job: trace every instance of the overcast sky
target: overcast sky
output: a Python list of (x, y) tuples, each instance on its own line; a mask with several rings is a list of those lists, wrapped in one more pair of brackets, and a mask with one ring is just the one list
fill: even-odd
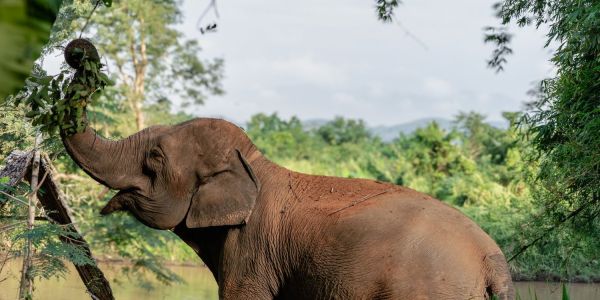
[[(253, 114), (260, 112), (275, 112), (286, 118), (296, 114), (302, 119), (331, 118), (337, 115), (364, 119), (371, 125), (390, 125), (427, 117), (451, 118), (459, 112), (472, 110), (486, 114), (490, 120), (500, 120), (502, 111), (520, 111), (533, 83), (549, 75), (553, 66), (548, 62), (549, 50), (543, 49), (544, 33), (529, 29), (517, 29), (513, 45), (515, 53), (510, 59), (505, 72), (498, 74), (486, 67), (486, 60), (490, 57), (492, 46), (483, 44), (483, 27), (497, 24), (490, 6), (498, 0), (406, 0), (398, 10), (398, 19), (402, 24), (383, 24), (376, 19), (372, 0), (325, 0), (283, 1), (279, 0), (217, 1), (220, 15), (217, 33), (200, 34), (195, 24), (209, 1), (188, 1), (184, 2), (185, 23), (182, 28), (190, 38), (197, 38), (204, 49), (201, 57), (221, 57), (225, 59), (225, 96), (211, 97), (205, 105), (194, 109), (195, 114), (203, 116), (220, 116), (242, 123)], [(204, 19), (205, 23), (216, 19), (211, 11)], [(406, 29), (419, 40), (406, 34)]]

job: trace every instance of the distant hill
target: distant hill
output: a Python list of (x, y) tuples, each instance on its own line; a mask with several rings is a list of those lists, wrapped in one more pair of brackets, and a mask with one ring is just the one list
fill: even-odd
[[(452, 120), (441, 118), (424, 118), (413, 121), (389, 126), (379, 126), (369, 127), (370, 132), (374, 135), (379, 137), (384, 141), (388, 142), (399, 136), (400, 133), (409, 134), (420, 128), (427, 126), (430, 122), (437, 122), (439, 126), (445, 130), (451, 130), (454, 125)], [(302, 121), (304, 128), (308, 130), (320, 127), (330, 121), (326, 119), (310, 119), (308, 120)], [(507, 126), (506, 122), (498, 121), (488, 121), (488, 124), (498, 128), (506, 128)]]
[(413, 132), (417, 129), (427, 126), (430, 122), (436, 122), (442, 129), (449, 130), (454, 126), (451, 120), (440, 118), (424, 118), (413, 121), (405, 123), (395, 125), (387, 126), (378, 126), (369, 128), (372, 134), (380, 137), (384, 141), (388, 142), (399, 136), (400, 133), (409, 134)]

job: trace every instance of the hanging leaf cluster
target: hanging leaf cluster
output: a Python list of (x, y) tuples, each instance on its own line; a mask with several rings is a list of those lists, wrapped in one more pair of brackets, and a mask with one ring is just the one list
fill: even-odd
[(388, 23), (393, 21), (394, 13), (395, 10), (401, 2), (402, 1), (396, 0), (375, 0), (375, 7), (378, 19), (385, 23)]
[(28, 108), (25, 116), (30, 119), (33, 125), (39, 127), (41, 131), (52, 135), (59, 131), (68, 135), (83, 131), (85, 127), (84, 111), (87, 105), (94, 105), (100, 95), (100, 92), (105, 86), (114, 84), (102, 70), (102, 65), (97, 57), (93, 57), (80, 48), (74, 48), (73, 53), (80, 52), (80, 64), (75, 72), (69, 70), (63, 71), (54, 76), (33, 76), (29, 78), (26, 87), (13, 100), (15, 106), (24, 105)]

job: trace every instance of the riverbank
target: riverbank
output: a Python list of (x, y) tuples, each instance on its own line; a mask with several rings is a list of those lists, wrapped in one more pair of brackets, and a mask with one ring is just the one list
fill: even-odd
[[(131, 266), (127, 261), (110, 259), (98, 263), (100, 268), (104, 271), (111, 284), (116, 299), (124, 300), (137, 299), (178, 299), (182, 300), (193, 299), (218, 299), (218, 288), (212, 275), (208, 269), (201, 264), (187, 263), (183, 264), (173, 263), (167, 264), (166, 268), (182, 278), (184, 282), (168, 285), (162, 284), (152, 278), (143, 279), (138, 276), (124, 275), (122, 270)], [(33, 299), (56, 300), (89, 299), (84, 287), (72, 265), (68, 264), (69, 271), (64, 278), (54, 278), (36, 281), (36, 289)], [(562, 295), (562, 283), (552, 282), (515, 282), (516, 293), (523, 299), (537, 299), (560, 300)], [(6, 269), (0, 276), (0, 286), (0, 300), (16, 299), (20, 266), (19, 261), (13, 261), (8, 264)], [(595, 300), (600, 299), (600, 283), (569, 283), (567, 286), (571, 299), (584, 300)]]
[[(133, 265), (132, 261), (126, 259), (118, 258), (103, 256), (94, 257), (96, 261), (100, 264), (122, 265), (125, 266), (129, 265)], [(169, 267), (207, 267), (199, 258), (197, 262), (183, 261), (171, 261), (167, 260), (162, 262), (163, 265)]]
[[(545, 273), (535, 274), (535, 276), (531, 276), (524, 274), (512, 272), (511, 275), (514, 282), (541, 282), (562, 283), (566, 282), (571, 283), (600, 283), (600, 276), (588, 277), (584, 277), (574, 276), (568, 280), (564, 280), (559, 274)], [(205, 264), (199, 259), (197, 262), (183, 261), (166, 261), (162, 264), (168, 267), (194, 267), (207, 268)], [(132, 265), (131, 261), (123, 259), (104, 256), (95, 258), (99, 264), (106, 264), (128, 266)]]
[(554, 274), (537, 274), (534, 276), (530, 276), (519, 274), (511, 274), (513, 281), (520, 282), (528, 282), (532, 281), (541, 282), (547, 282), (560, 283), (564, 282), (575, 283), (600, 283), (600, 277), (595, 276), (593, 277), (574, 276), (568, 280), (563, 280), (560, 275)]

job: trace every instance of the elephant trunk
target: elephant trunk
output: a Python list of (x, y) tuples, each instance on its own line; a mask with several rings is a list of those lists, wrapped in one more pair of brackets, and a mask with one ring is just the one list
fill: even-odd
[(85, 129), (81, 132), (69, 135), (67, 132), (61, 132), (61, 137), (64, 145), (67, 151), (72, 158), (86, 173), (99, 182), (111, 188), (120, 190), (140, 187), (142, 174), (141, 165), (142, 156), (137, 153), (145, 153), (139, 149), (145, 144), (144, 134), (142, 132), (118, 141), (112, 141), (105, 139), (97, 134), (91, 127), (86, 125)]
[[(68, 88), (65, 97), (68, 103), (73, 103), (83, 106), (83, 114), (69, 113), (68, 118), (71, 124), (79, 124), (77, 119), (81, 118), (85, 125), (84, 130), (73, 133), (61, 127), (61, 137), (66, 150), (76, 163), (88, 174), (99, 182), (111, 188), (121, 190), (135, 188), (140, 188), (141, 180), (143, 175), (142, 164), (144, 150), (140, 151), (147, 143), (147, 134), (143, 131), (119, 141), (110, 141), (99, 136), (88, 124), (86, 110), (87, 99), (81, 101), (77, 96), (77, 90)], [(93, 88), (88, 86), (88, 79), (95, 75), (86, 69), (84, 63), (84, 59), (100, 68), (100, 60), (97, 50), (90, 41), (83, 39), (77, 39), (70, 42), (65, 49), (65, 58), (68, 64), (77, 70), (70, 84)]]

